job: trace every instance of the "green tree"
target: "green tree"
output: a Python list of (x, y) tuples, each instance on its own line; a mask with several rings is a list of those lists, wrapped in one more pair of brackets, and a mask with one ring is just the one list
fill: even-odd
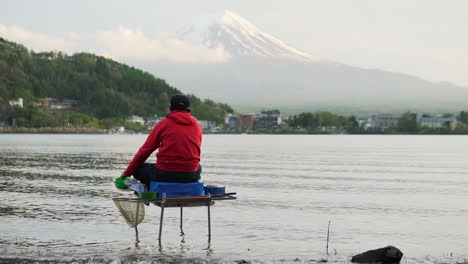
[(314, 130), (319, 125), (319, 121), (317, 116), (313, 113), (308, 112), (306, 113), (300, 113), (297, 117), (297, 125), (308, 129), (310, 130)]
[(405, 112), (400, 118), (398, 122), (398, 131), (406, 133), (416, 133), (418, 129), (417, 127), (416, 114), (411, 112)]
[(329, 126), (335, 126), (340, 125), (336, 122), (337, 117), (333, 114), (329, 112), (319, 112), (315, 115), (317, 115), (318, 123), (319, 125), (324, 127)]
[(347, 118), (346, 127), (346, 131), (350, 133), (356, 133), (360, 131), (359, 123), (358, 122), (355, 116), (351, 116)]
[(457, 118), (458, 120), (459, 121), (465, 124), (468, 124), (468, 112), (462, 111), (461, 111), (458, 116)]

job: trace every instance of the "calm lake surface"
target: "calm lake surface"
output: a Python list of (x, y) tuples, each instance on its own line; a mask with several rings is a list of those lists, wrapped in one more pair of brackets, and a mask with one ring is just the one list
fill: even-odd
[[(178, 209), (166, 209), (161, 249), (157, 242), (160, 208), (155, 206), (146, 207), (145, 220), (139, 226), (139, 245), (135, 245), (136, 235), (134, 229), (128, 227), (112, 201), (112, 197), (132, 197), (133, 193), (116, 190), (111, 181), (121, 173), (145, 139), (147, 135), (0, 135), (0, 263), (10, 262), (143, 263), (235, 263), (242, 260), (258, 263), (312, 263), (323, 258), (335, 263), (349, 263), (350, 256), (367, 250), (390, 245), (399, 247), (405, 254), (402, 263), (452, 263), (468, 261), (468, 137), (462, 136), (246, 135), (204, 135), (202, 152), (203, 178), (204, 183), (226, 185), (227, 192), (238, 192), (238, 200), (217, 202), (212, 209), (212, 243), (207, 242), (206, 207), (184, 209), (184, 236), (180, 235)], [(326, 256), (327, 224), (331, 220), (329, 250), (331, 256)]]

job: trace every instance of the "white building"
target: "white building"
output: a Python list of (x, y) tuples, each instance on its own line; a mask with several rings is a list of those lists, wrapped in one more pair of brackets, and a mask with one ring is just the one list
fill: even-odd
[(17, 106), (21, 108), (23, 108), (23, 98), (18, 98), (17, 100), (13, 100), (9, 101), (9, 104), (12, 106)]
[(456, 128), (457, 124), (457, 119), (452, 117), (451, 118), (445, 117), (423, 117), (423, 115), (418, 113), (416, 121), (421, 127), (436, 128), (441, 128), (448, 127), (452, 130)]
[(377, 114), (370, 117), (366, 120), (365, 120), (363, 124), (363, 128), (366, 130), (377, 130), (382, 131), (390, 128), (395, 127), (398, 125), (398, 118), (392, 116), (392, 114), (388, 113), (384, 113), (382, 114)]

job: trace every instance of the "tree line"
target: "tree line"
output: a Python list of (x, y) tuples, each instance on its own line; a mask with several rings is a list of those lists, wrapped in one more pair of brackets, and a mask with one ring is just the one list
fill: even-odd
[[(325, 111), (318, 112), (305, 112), (291, 116), (286, 120), (289, 127), (305, 131), (310, 133), (333, 132), (340, 132), (355, 134), (369, 133), (408, 134), (468, 134), (468, 111), (462, 111), (455, 115), (448, 113), (442, 115), (442, 117), (449, 118), (454, 118), (457, 122), (456, 128), (452, 128), (450, 122), (445, 122), (441, 127), (433, 128), (423, 126), (417, 121), (417, 113), (408, 111), (398, 116), (398, 120), (395, 125), (384, 129), (376, 130), (368, 130), (363, 127), (363, 122), (360, 122), (356, 116), (346, 116), (338, 115)], [(422, 117), (433, 117), (429, 114), (423, 114)]]
[(297, 115), (291, 116), (287, 121), (288, 125), (291, 127), (301, 128), (307, 131), (312, 132), (322, 132), (319, 130), (326, 128), (333, 128), (338, 131), (342, 130), (348, 133), (358, 132), (360, 128), (356, 117), (352, 116), (346, 117), (341, 115), (337, 115), (327, 111), (321, 111), (319, 112), (304, 112)]

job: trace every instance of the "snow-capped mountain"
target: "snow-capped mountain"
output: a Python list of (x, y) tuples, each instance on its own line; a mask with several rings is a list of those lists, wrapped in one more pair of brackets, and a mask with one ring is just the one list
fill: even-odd
[(221, 50), (230, 55), (228, 60), (217, 63), (168, 63), (155, 62), (145, 65), (139, 65), (165, 79), (186, 93), (193, 93), (203, 97), (223, 101), (238, 107), (256, 108), (273, 107), (300, 110), (349, 109), (374, 109), (380, 111), (388, 111), (418, 109), (432, 111), (436, 109), (440, 111), (444, 109), (459, 110), (468, 104), (468, 88), (445, 83), (433, 83), (414, 76), (393, 72), (355, 67), (324, 59), (299, 50), (288, 45), (283, 41), (261, 30), (252, 23), (231, 11), (227, 11), (220, 18), (204, 19), (203, 23), (196, 23), (178, 32), (178, 37), (182, 40), (199, 44), (214, 50)]
[(233, 56), (252, 56), (268, 58), (284, 59), (308, 62), (315, 62), (324, 61), (324, 59), (299, 50), (288, 45), (281, 40), (261, 30), (252, 23), (231, 11), (226, 10), (223, 16), (217, 19), (197, 25), (192, 25), (179, 32), (179, 37), (184, 39), (201, 41), (203, 45), (209, 48), (215, 48), (222, 46), (227, 52)]

